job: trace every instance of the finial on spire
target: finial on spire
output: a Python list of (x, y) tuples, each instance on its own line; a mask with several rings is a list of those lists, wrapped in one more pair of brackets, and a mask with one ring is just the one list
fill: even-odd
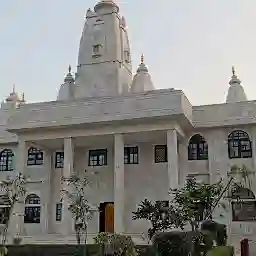
[(236, 67), (232, 66), (232, 73), (234, 77), (235, 75), (235, 68)]
[(13, 84), (13, 88), (12, 92), (15, 93), (15, 84)]
[(236, 73), (235, 68), (236, 67), (232, 66), (232, 76), (230, 81), (229, 82), (230, 85), (235, 84), (241, 84), (241, 82), (237, 76)]
[(144, 54), (142, 54), (141, 57), (141, 64), (144, 64)]
[(69, 74), (71, 71), (71, 65), (69, 65), (68, 70)]

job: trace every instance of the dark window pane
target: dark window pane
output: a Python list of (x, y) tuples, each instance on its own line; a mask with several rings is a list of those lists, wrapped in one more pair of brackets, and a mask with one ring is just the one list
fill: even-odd
[(61, 221), (62, 217), (62, 203), (57, 203), (56, 206), (56, 221)]
[(56, 152), (55, 157), (55, 168), (63, 168), (64, 164), (64, 152)]
[(244, 201), (240, 202), (232, 202), (232, 213), (233, 221), (255, 221), (256, 219), (256, 202), (254, 201)]
[(40, 197), (39, 197), (36, 195), (33, 194), (28, 196), (27, 197), (25, 201), (25, 204), (40, 204)]
[(193, 136), (192, 136), (189, 142), (188, 149), (188, 160), (207, 160), (208, 158), (208, 145), (205, 140), (201, 135), (197, 134)]
[(90, 150), (89, 153), (89, 166), (100, 166), (107, 165), (107, 149), (99, 149), (97, 150)]
[(158, 163), (167, 162), (167, 145), (159, 145), (155, 146), (155, 163)]
[(43, 163), (43, 153), (40, 149), (36, 148), (30, 148), (28, 151), (28, 155), (27, 164), (28, 166), (37, 165), (42, 165)]
[(138, 147), (125, 147), (124, 150), (124, 163), (127, 164), (138, 164)]
[(247, 133), (243, 131), (233, 131), (228, 137), (228, 146), (229, 158), (250, 158), (252, 157), (252, 153), (251, 142), (249, 137)]
[(40, 213), (41, 207), (39, 206), (26, 206), (25, 209), (24, 222), (27, 223), (40, 223)]
[(40, 203), (40, 197), (34, 194), (28, 195), (25, 201), (26, 206), (25, 207), (24, 222), (27, 223), (40, 223), (40, 214), (41, 208)]
[(0, 210), (0, 224), (6, 224), (9, 218), (10, 207), (6, 207), (8, 206), (4, 207), (1, 207)]
[(0, 154), (0, 171), (13, 171), (13, 159), (14, 155), (13, 151), (9, 149), (7, 149), (3, 150)]

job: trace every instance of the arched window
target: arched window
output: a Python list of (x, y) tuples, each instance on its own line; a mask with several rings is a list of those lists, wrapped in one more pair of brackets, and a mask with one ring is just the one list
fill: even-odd
[(256, 199), (254, 194), (250, 189), (241, 187), (236, 190), (236, 191), (232, 193), (231, 197), (232, 201), (232, 220), (235, 221), (255, 221), (256, 219)]
[(10, 149), (4, 149), (4, 150), (0, 152), (0, 171), (13, 171), (13, 160), (14, 154), (12, 150)]
[(229, 158), (248, 158), (252, 157), (252, 151), (250, 138), (246, 132), (240, 130), (236, 130), (229, 134), (228, 139), (228, 146)]
[(28, 149), (28, 155), (27, 164), (28, 166), (37, 165), (42, 165), (43, 163), (43, 151), (37, 148), (32, 147)]
[(188, 160), (207, 160), (208, 158), (208, 147), (207, 143), (203, 137), (199, 134), (194, 134), (196, 135), (192, 136), (189, 142), (188, 149)]
[(27, 196), (25, 202), (25, 209), (24, 222), (27, 223), (40, 223), (40, 216), (41, 206), (40, 197), (34, 194), (31, 194)]

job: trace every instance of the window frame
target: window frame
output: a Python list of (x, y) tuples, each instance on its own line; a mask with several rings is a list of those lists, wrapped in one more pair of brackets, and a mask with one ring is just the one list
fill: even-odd
[(126, 63), (130, 63), (131, 61), (131, 56), (130, 51), (126, 49), (125, 51), (124, 49), (124, 58)]
[(102, 55), (102, 51), (103, 45), (101, 44), (96, 44), (92, 46), (92, 56), (95, 58), (97, 58), (101, 56)]
[(0, 152), (0, 172), (12, 171), (14, 170), (13, 163), (14, 158), (14, 154), (13, 150), (9, 149), (5, 149)]
[[(3, 194), (3, 195), (0, 196), (0, 212), (1, 210), (0, 217), (1, 215), (0, 220), (0, 225), (6, 225), (6, 224), (10, 217), (11, 203), (11, 202), (8, 196)], [(3, 212), (4, 210), (4, 214)]]
[(31, 147), (28, 149), (27, 160), (27, 166), (39, 166), (44, 164), (44, 154), (43, 150), (39, 149), (40, 148)]
[(2, 212), (0, 214), (0, 225), (6, 225), (9, 219), (10, 215), (11, 205), (0, 205), (0, 209), (1, 209), (0, 211), (2, 211), (3, 208), (4, 212), (5, 211), (3, 215), (2, 216)]
[(200, 134), (194, 134), (190, 139), (188, 145), (188, 161), (207, 160), (208, 160), (208, 144), (204, 137)]
[(55, 169), (64, 168), (64, 152), (62, 151), (56, 151), (55, 154)]
[[(88, 165), (88, 166), (93, 167), (106, 166), (107, 164), (107, 159), (108, 153), (107, 149), (91, 149), (93, 150), (89, 150)], [(99, 159), (102, 157), (103, 157), (103, 160)], [(92, 159), (93, 158), (95, 159)]]
[[(154, 148), (154, 163), (167, 163), (168, 161), (168, 148), (166, 144), (161, 144), (163, 145), (155, 145)], [(162, 161), (157, 160), (157, 150), (161, 150), (159, 149), (164, 149), (164, 160)]]
[(40, 224), (41, 218), (41, 201), (40, 197), (35, 194), (30, 194), (26, 197), (25, 202), (24, 219), (24, 223), (27, 224)]
[[(256, 221), (256, 199), (254, 194), (250, 189), (242, 187), (239, 187), (237, 191), (233, 191), (231, 195), (231, 201), (232, 217), (232, 221), (237, 222), (251, 222)], [(252, 211), (248, 210), (247, 206), (252, 207)], [(237, 197), (238, 198), (240, 199), (238, 201)], [(239, 208), (241, 209), (236, 209)]]
[(55, 221), (57, 222), (61, 222), (62, 220), (62, 209), (63, 207), (62, 202), (58, 202), (60, 203), (56, 203), (56, 208)]
[(139, 150), (138, 146), (128, 146), (124, 147), (124, 164), (139, 164)]
[[(233, 130), (228, 136), (228, 149), (229, 159), (249, 158), (252, 158), (252, 141), (251, 141), (249, 136), (248, 133), (242, 130)], [(247, 149), (243, 148), (246, 146), (249, 148)], [(247, 145), (244, 144), (246, 142)]]

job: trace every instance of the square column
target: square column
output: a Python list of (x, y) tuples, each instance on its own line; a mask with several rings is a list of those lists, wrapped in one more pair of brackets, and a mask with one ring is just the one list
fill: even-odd
[(253, 170), (249, 170), (252, 171), (256, 171), (256, 153), (255, 155), (256, 147), (256, 128), (254, 127), (252, 127), (251, 132), (252, 148), (252, 152), (253, 166)]
[[(25, 201), (25, 196), (22, 196), (19, 201), (15, 203), (12, 213), (10, 217), (9, 228), (8, 233), (13, 237), (17, 236), (18, 235), (25, 235), (24, 225), (24, 221)], [(26, 142), (22, 139), (20, 139), (19, 142), (17, 151), (16, 156), (15, 166), (16, 176), (19, 172), (25, 176), (26, 175), (25, 170), (26, 170), (27, 150), (27, 146)], [(8, 241), (11, 242), (13, 241)]]
[[(65, 178), (69, 178), (73, 172), (74, 160), (74, 145), (73, 140), (70, 136), (69, 138), (64, 138), (64, 158), (63, 175), (61, 175)], [(71, 213), (68, 208), (69, 208), (69, 199), (65, 193), (63, 193), (62, 204), (62, 213), (61, 228), (61, 232), (64, 236), (65, 235), (71, 234), (74, 229), (73, 225), (74, 221), (73, 221)], [(62, 181), (62, 189), (65, 191), (71, 190), (67, 183), (66, 181)]]
[(121, 134), (115, 134), (114, 137), (114, 231), (118, 233), (124, 233), (124, 205), (125, 201), (124, 190), (124, 142), (123, 135)]
[(178, 151), (178, 147), (177, 132), (174, 128), (173, 130), (168, 130), (166, 135), (167, 139), (167, 151), (168, 167), (169, 187), (171, 189), (173, 189), (178, 188), (179, 184), (179, 165), (178, 160), (179, 162)]

